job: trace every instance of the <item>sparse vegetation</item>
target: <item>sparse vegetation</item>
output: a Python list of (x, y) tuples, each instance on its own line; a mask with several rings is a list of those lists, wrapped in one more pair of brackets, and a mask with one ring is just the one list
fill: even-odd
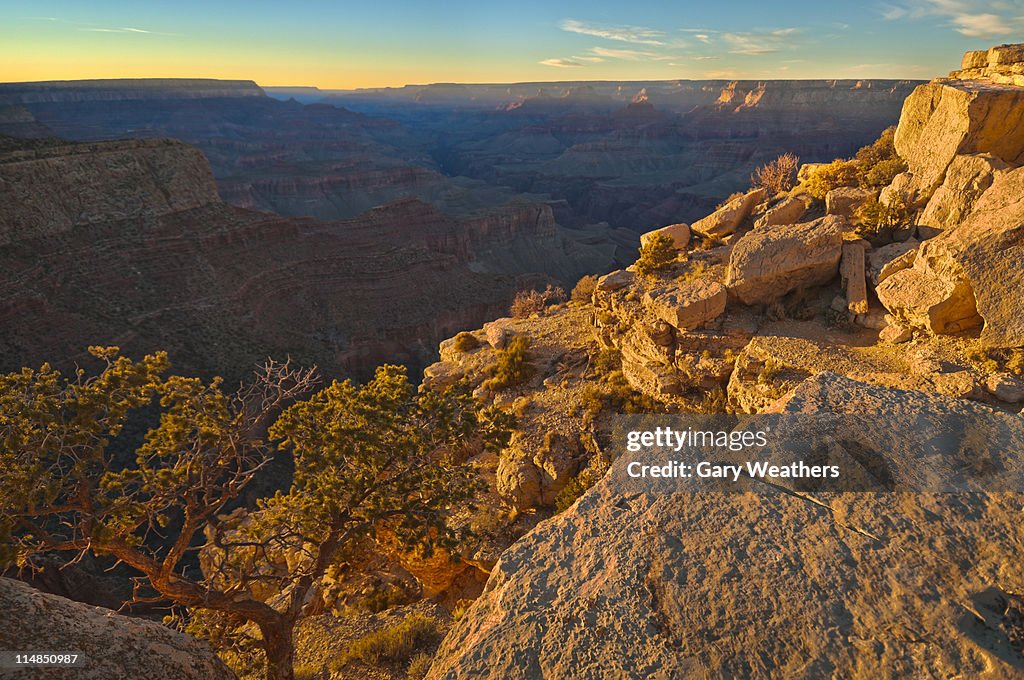
[(407, 680), (422, 680), (426, 675), (433, 661), (433, 657), (425, 653), (420, 653), (413, 657), (407, 669)]
[(965, 351), (965, 358), (975, 366), (980, 371), (989, 373), (1006, 372), (1018, 376), (1024, 376), (1024, 348), (1012, 348), (1008, 349), (988, 348), (979, 343), (968, 347)]
[(606, 376), (615, 371), (621, 371), (621, 353), (616, 348), (601, 348), (592, 359), (592, 365), (595, 372), (598, 376)]
[(634, 390), (630, 385), (621, 371), (614, 371), (596, 384), (588, 384), (584, 389), (581, 400), (584, 411), (591, 419), (603, 411), (609, 411), (628, 414), (657, 413), (664, 411), (664, 406), (650, 397)]
[(378, 665), (384, 663), (395, 664), (409, 661), (414, 652), (437, 642), (442, 635), (442, 627), (437, 619), (420, 614), (412, 614), (397, 625), (370, 633), (352, 643), (348, 649), (340, 654), (330, 662), (331, 673), (339, 673), (349, 664), (356, 661), (371, 665)]
[(729, 403), (728, 398), (724, 390), (719, 386), (704, 392), (701, 400), (697, 406), (697, 410), (701, 413), (709, 414), (722, 413), (727, 413), (729, 410)]
[(453, 345), (455, 350), (463, 353), (471, 351), (478, 348), (481, 344), (479, 340), (471, 333), (464, 331), (457, 334), (455, 337)]
[(788, 191), (794, 187), (799, 166), (799, 158), (791, 153), (785, 153), (768, 163), (757, 168), (751, 177), (752, 185), (756, 187), (763, 187), (773, 196), (783, 192)]
[(807, 182), (808, 192), (817, 199), (824, 200), (828, 192), (836, 188), (858, 186), (866, 188), (877, 188), (889, 185), (895, 176), (906, 170), (906, 163), (897, 155), (894, 145), (895, 127), (890, 127), (881, 134), (878, 140), (860, 149), (852, 160), (838, 159), (814, 171)]
[(577, 283), (571, 293), (571, 300), (575, 302), (589, 302), (592, 298), (593, 294), (596, 289), (597, 281), (595, 277), (588, 275), (584, 275)]
[(836, 160), (819, 168), (812, 172), (807, 182), (807, 190), (815, 199), (824, 200), (829, 192), (837, 188), (855, 186), (857, 185), (857, 164), (851, 161), (841, 160)]
[(896, 228), (911, 223), (911, 212), (902, 197), (897, 194), (893, 196), (887, 204), (883, 204), (876, 199), (872, 199), (859, 207), (855, 213), (859, 224), (855, 232), (862, 236), (869, 236), (877, 234), (883, 230)]
[(527, 290), (517, 293), (510, 308), (510, 315), (515, 318), (527, 318), (534, 314), (541, 314), (547, 306), (567, 301), (564, 289), (548, 284), (544, 291)]
[(487, 370), (489, 377), (483, 384), (484, 389), (491, 391), (498, 391), (521, 385), (532, 377), (534, 370), (530, 363), (530, 355), (529, 351), (530, 337), (518, 335), (509, 340), (505, 348), (497, 351), (495, 362)]
[(723, 208), (733, 201), (744, 196), (746, 192), (734, 192), (727, 197), (716, 206), (716, 210), (719, 210)]
[(636, 273), (646, 276), (663, 269), (674, 262), (678, 255), (678, 251), (671, 236), (663, 233), (656, 233), (640, 248), (640, 255), (636, 263)]
[(556, 512), (560, 513), (572, 506), (579, 497), (604, 477), (609, 467), (608, 462), (601, 456), (597, 456), (587, 467), (574, 477), (556, 494), (555, 501)]

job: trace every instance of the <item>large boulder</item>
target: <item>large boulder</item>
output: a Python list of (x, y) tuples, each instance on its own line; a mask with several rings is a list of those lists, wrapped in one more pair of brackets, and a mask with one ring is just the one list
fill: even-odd
[(920, 244), (916, 239), (910, 239), (906, 241), (898, 241), (872, 250), (868, 255), (867, 276), (876, 287), (883, 281), (896, 272), (911, 267), (916, 256), (916, 250)]
[(642, 234), (640, 238), (641, 246), (646, 246), (653, 237), (661, 234), (668, 235), (673, 241), (675, 248), (682, 250), (686, 250), (691, 238), (691, 231), (689, 225), (682, 223), (671, 225)]
[(1024, 167), (998, 175), (991, 186), (978, 200), (970, 217), (960, 225), (922, 244), (912, 268), (893, 274), (877, 288), (879, 299), (899, 319), (936, 333), (957, 332), (983, 323), (981, 338), (990, 347), (1015, 347), (1024, 345), (1024, 270), (1019, 264), (1024, 261)]
[[(786, 493), (775, 486), (753, 484), (750, 492), (650, 490), (656, 479), (629, 487), (622, 469), (633, 456), (624, 453), (609, 474), (571, 508), (540, 525), (501, 555), (483, 594), (455, 624), (438, 651), (427, 677), (433, 680), (532, 680), (536, 678), (771, 678), (1018, 677), (1019, 671), (1014, 641), (1019, 639), (1020, 583), (1020, 494), (948, 493)], [(913, 456), (922, 428), (940, 428), (952, 417), (967, 422), (1000, 416), (982, 405), (909, 391), (889, 390), (827, 374), (812, 379), (779, 407), (786, 412), (878, 414), (874, 430), (849, 432), (832, 442), (853, 458), (843, 469), (867, 478), (916, 473)], [(1018, 432), (1010, 450), (993, 452), (992, 466), (1007, 464), (1020, 474), (1012, 452), (1024, 444)]]
[(931, 194), (943, 181), (948, 168), (957, 155), (987, 153), (1015, 166), (1024, 162), (1024, 89), (1015, 87), (1000, 87), (986, 82), (950, 80), (919, 85), (905, 101), (894, 140), (897, 152), (905, 160), (918, 185), (925, 194)]
[(991, 154), (957, 155), (947, 169), (944, 181), (932, 196), (918, 222), (921, 225), (944, 230), (957, 225), (967, 217), (973, 209), (977, 200), (991, 185), (997, 173), (1008, 168), (1007, 164)]
[(0, 649), (21, 652), (77, 652), (82, 659), (77, 666), (69, 668), (23, 668), (8, 676), (10, 669), (0, 666), (0, 676), (31, 680), (65, 677), (87, 680), (110, 680), (142, 678), (149, 680), (230, 680), (236, 677), (205, 643), (152, 621), (119, 615), (108, 609), (87, 605), (39, 591), (19, 581), (0, 577)]
[(733, 234), (741, 223), (750, 215), (753, 210), (764, 198), (766, 193), (764, 188), (758, 188), (734, 199), (710, 215), (692, 224), (691, 229), (705, 237), (714, 238), (722, 238)]
[(807, 210), (807, 205), (805, 201), (798, 197), (785, 197), (777, 203), (769, 208), (755, 223), (755, 226), (761, 227), (766, 226), (792, 224), (799, 222)]
[(854, 221), (859, 208), (877, 198), (878, 192), (873, 189), (853, 187), (841, 187), (829, 191), (826, 196), (826, 212), (831, 215), (839, 215)]
[(697, 280), (655, 289), (645, 293), (644, 304), (659, 319), (680, 330), (686, 330), (696, 328), (718, 317), (725, 311), (727, 300), (727, 289), (720, 283), (703, 279)]
[(795, 290), (827, 283), (837, 275), (843, 242), (842, 235), (849, 225), (841, 216), (831, 215), (806, 223), (793, 225), (756, 228), (739, 239), (731, 253), (726, 282), (729, 292), (747, 305), (769, 303)]
[(971, 284), (962, 267), (940, 243), (926, 242), (915, 256), (913, 266), (888, 276), (875, 290), (881, 302), (897, 320), (911, 326), (924, 329), (936, 334), (945, 334), (961, 332), (981, 325)]

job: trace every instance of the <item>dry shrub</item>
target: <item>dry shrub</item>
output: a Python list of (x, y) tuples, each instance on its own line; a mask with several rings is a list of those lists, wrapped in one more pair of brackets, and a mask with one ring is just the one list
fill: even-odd
[(751, 178), (754, 187), (763, 187), (772, 195), (787, 191), (795, 186), (800, 159), (792, 153), (786, 153), (781, 155), (774, 160), (756, 169)]
[(548, 284), (544, 291), (526, 290), (517, 293), (510, 308), (510, 314), (515, 318), (527, 318), (536, 313), (541, 313), (548, 305), (560, 303), (566, 301), (566, 295), (564, 289)]
[(571, 300), (577, 302), (589, 302), (592, 298), (593, 294), (596, 290), (597, 280), (594, 276), (584, 275), (577, 283), (571, 293)]
[(533, 367), (529, 364), (530, 356), (528, 349), (530, 345), (530, 338), (520, 335), (512, 338), (505, 347), (497, 352), (495, 363), (486, 370), (491, 377), (482, 384), (483, 388), (489, 391), (499, 391), (525, 383), (533, 375)]
[(370, 633), (352, 643), (348, 649), (333, 659), (330, 665), (331, 673), (340, 673), (345, 666), (355, 660), (371, 665), (378, 665), (382, 663), (394, 663), (407, 661), (417, 649), (430, 645), (438, 641), (442, 634), (440, 623), (436, 619), (420, 614), (412, 614), (397, 625)]
[(469, 352), (479, 347), (481, 343), (473, 334), (465, 331), (456, 334), (454, 341), (454, 350), (461, 352)]

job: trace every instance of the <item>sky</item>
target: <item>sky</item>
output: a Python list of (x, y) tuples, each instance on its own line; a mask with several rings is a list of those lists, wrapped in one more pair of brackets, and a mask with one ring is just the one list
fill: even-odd
[(1024, 0), (830, 0), (595, 0), (567, 2), (516, 0), (501, 2), (378, 0), (365, 1), (291, 0), (282, 3), (259, 0), (36, 0), (32, 2), (0, 0), (0, 82), (129, 77), (201, 77), (254, 80), (262, 86), (317, 86), (326, 90), (443, 82), (489, 83), (530, 81), (761, 78), (933, 78), (958, 67), (962, 52), (1007, 42), (1024, 42)]

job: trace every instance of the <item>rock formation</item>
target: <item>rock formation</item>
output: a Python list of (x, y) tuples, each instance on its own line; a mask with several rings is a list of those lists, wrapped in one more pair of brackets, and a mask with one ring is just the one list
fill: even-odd
[(842, 217), (831, 215), (808, 223), (778, 227), (773, 226), (756, 228), (738, 240), (730, 256), (728, 273), (725, 283), (730, 293), (746, 304), (761, 304), (773, 301), (794, 290), (826, 283), (836, 276), (842, 251), (842, 234), (848, 225)]
[[(783, 670), (788, 677), (888, 677), (896, 667), (910, 673), (1014, 675), (1019, 667), (1011, 651), (1019, 623), (1004, 615), (1000, 599), (1020, 605), (1013, 593), (1024, 574), (1009, 562), (1018, 545), (1017, 499), (1003, 495), (916, 494), (911, 504), (900, 493), (787, 494), (768, 487), (745, 493), (644, 493), (617, 488), (614, 473), (563, 514), (541, 526), (503, 554), (482, 597), (448, 635), (428, 678), (622, 677), (627, 678), (710, 676), (769, 677)], [(806, 383), (776, 409), (785, 412), (877, 414), (885, 427), (923, 415), (971, 418), (991, 411), (968, 402), (870, 386), (825, 373)], [(898, 458), (902, 450), (887, 450), (881, 454)]]
[(0, 153), (0, 347), (3, 371), (50, 360), (63, 367), (73, 366), (90, 344), (117, 344), (133, 355), (166, 348), (180, 370), (216, 373), (240, 380), (266, 356), (290, 356), (334, 374), (362, 374), (384, 361), (406, 361), (415, 367), (433, 361), (436, 341), (505, 311), (525, 272), (558, 272), (571, 282), (587, 271), (601, 271), (614, 256), (608, 249), (567, 239), (547, 206), (523, 202), (456, 221), (420, 201), (407, 200), (376, 209), (354, 219), (330, 223), (282, 217), (227, 206), (218, 199), (209, 166), (198, 151), (177, 141), (142, 140), (83, 144), (27, 143)]
[(82, 660), (74, 667), (22, 669), (9, 676), (10, 669), (4, 669), (4, 676), (40, 680), (57, 677), (72, 677), (93, 680), (115, 680), (137, 678), (156, 680), (229, 680), (236, 677), (206, 644), (156, 622), (119, 615), (110, 610), (82, 604), (53, 595), (43, 593), (19, 581), (0, 577), (0, 606), (5, 614), (0, 620), (0, 649), (22, 652), (76, 652)]

